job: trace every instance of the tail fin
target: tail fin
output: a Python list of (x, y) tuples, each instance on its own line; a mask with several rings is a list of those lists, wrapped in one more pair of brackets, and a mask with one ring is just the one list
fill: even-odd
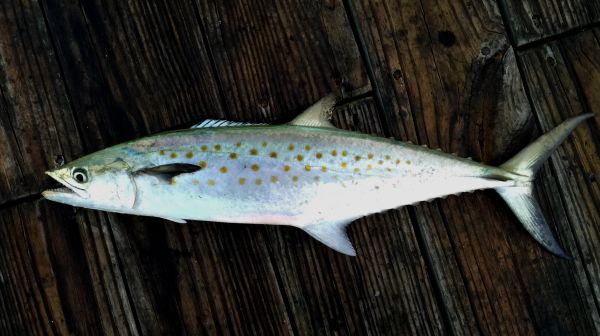
[(554, 151), (574, 129), (580, 123), (594, 114), (588, 113), (567, 120), (549, 132), (540, 137), (509, 160), (499, 167), (523, 177), (523, 181), (516, 186), (496, 188), (496, 190), (509, 206), (526, 229), (533, 237), (537, 241), (548, 250), (558, 256), (565, 258), (569, 258), (556, 240), (537, 202), (533, 196), (531, 182), (540, 167)]

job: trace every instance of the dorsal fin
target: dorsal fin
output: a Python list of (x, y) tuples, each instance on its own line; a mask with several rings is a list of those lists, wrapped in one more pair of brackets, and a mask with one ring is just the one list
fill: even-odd
[(336, 96), (330, 93), (308, 108), (289, 123), (291, 125), (315, 127), (324, 127), (333, 128), (334, 126), (329, 122), (336, 104)]
[(238, 122), (225, 120), (215, 119), (207, 119), (199, 123), (190, 127), (191, 128), (204, 128), (227, 127), (234, 127), (247, 126), (268, 125), (264, 123), (258, 123)]

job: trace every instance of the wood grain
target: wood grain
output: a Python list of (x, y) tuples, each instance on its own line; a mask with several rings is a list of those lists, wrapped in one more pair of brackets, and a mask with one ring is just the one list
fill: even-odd
[(301, 108), (308, 106), (331, 91), (345, 97), (355, 89), (368, 85), (366, 74), (341, 1), (295, 1), (243, 0), (235, 2), (209, 1), (197, 1), (199, 16), (206, 28), (206, 35), (215, 63), (215, 68), (228, 110), (242, 120), (251, 120), (263, 122), (289, 120), (299, 113)]
[[(193, 223), (188, 225), (164, 224), (162, 220), (75, 209), (41, 200), (0, 211), (1, 231), (0, 268), (2, 272), (1, 307), (19, 307), (9, 311), (1, 332), (101, 334), (338, 334), (439, 334), (444, 331), (442, 317), (429, 283), (427, 270), (406, 210), (368, 217), (352, 225), (350, 234), (359, 251), (359, 258), (347, 257), (330, 250), (295, 228), (267, 228), (260, 226)], [(378, 123), (372, 105), (359, 105), (337, 116), (340, 124), (353, 129), (377, 131)]]
[[(12, 0), (0, 4), (0, 148), (3, 153), (0, 203), (14, 200), (0, 209), (0, 334), (261, 334), (293, 335), (316, 334), (430, 335), (449, 334), (600, 334), (600, 213), (598, 118), (580, 127), (543, 169), (537, 183), (537, 195), (557, 235), (576, 260), (564, 262), (546, 253), (527, 235), (498, 196), (490, 192), (468, 194), (363, 218), (350, 226), (349, 234), (359, 253), (356, 259), (339, 255), (295, 228), (193, 222), (185, 226), (161, 220), (72, 208), (25, 196), (37, 193), (50, 183), (42, 174), (61, 154), (67, 161), (109, 145), (148, 134), (191, 124), (206, 117), (265, 122), (285, 122), (331, 90), (346, 98), (374, 87), (373, 100), (360, 100), (339, 109), (334, 122), (342, 128), (418, 142), (494, 164), (507, 159), (537, 135), (573, 115), (599, 109), (599, 30), (593, 30), (515, 54), (509, 45), (497, 2), (376, 0), (138, 1)], [(369, 59), (363, 61), (347, 13), (357, 18)], [(561, 20), (574, 23), (580, 12), (567, 12)]]
[[(296, 229), (193, 223), (184, 227), (161, 220), (78, 210), (38, 200), (2, 210), (0, 215), (6, 223), (0, 253), (2, 280), (0, 308), (8, 317), (0, 319), (0, 333), (111, 334), (314, 334), (360, 333), (385, 334), (414, 333), (438, 334), (444, 331), (443, 315), (430, 284), (430, 277), (407, 212), (392, 213), (362, 220), (351, 233), (365, 258), (349, 258), (336, 254)], [(369, 84), (341, 1), (317, 3), (304, 1), (228, 3), (216, 2), (104, 2), (46, 1), (41, 4), (62, 73), (65, 89), (74, 110), (71, 117), (81, 130), (75, 141), (82, 144), (78, 152), (65, 154), (66, 160), (126, 139), (192, 122), (205, 116), (258, 121), (287, 120), (331, 90), (345, 96)], [(381, 134), (383, 127), (372, 105), (356, 105), (339, 114), (339, 124)], [(390, 238), (383, 226), (397, 232)]]
[(104, 2), (96, 1), (51, 0), (43, 2), (43, 7), (61, 66), (64, 74), (64, 78), (74, 110), (74, 116), (83, 132), (82, 139), (87, 153), (143, 135), (198, 122), (206, 117), (221, 118), (225, 116), (217, 81), (210, 67), (209, 50), (203, 39), (203, 30), (195, 14), (195, 6), (189, 2), (160, 1), (156, 2), (136, 1), (122, 1)]
[[(514, 154), (536, 135), (529, 98), (521, 80), (514, 52), (509, 48), (497, 7), (491, 0), (482, 3), (447, 1), (423, 2), (362, 0), (357, 2), (356, 9), (369, 51), (387, 122), (393, 135), (486, 162), (497, 164)], [(439, 287), (452, 332), (456, 334), (534, 334), (595, 333), (596, 311), (577, 283), (590, 283), (584, 273), (575, 271), (575, 264), (557, 259), (541, 249), (525, 232), (501, 200), (491, 192), (480, 192), (470, 195), (452, 196), (445, 200), (408, 209), (418, 224), (418, 235), (423, 241), (429, 262)], [(541, 196), (543, 206), (553, 223), (557, 223), (563, 210), (550, 201), (559, 190), (542, 189)], [(543, 173), (539, 185), (547, 182)], [(534, 71), (545, 71), (533, 66)]]
[(0, 5), (0, 69), (0, 151), (3, 155), (0, 161), (0, 203), (36, 193), (45, 180), (44, 171), (55, 165), (55, 161), (60, 154), (68, 156), (82, 152), (78, 139), (79, 131), (72, 117), (71, 108), (47, 28), (44, 23), (44, 17), (37, 4), (30, 1), (3, 1)]
[[(544, 193), (543, 198), (554, 218), (557, 232), (576, 259), (569, 267), (570, 278), (575, 290), (567, 293), (579, 298), (566, 300), (581, 317), (577, 320), (578, 333), (600, 333), (600, 266), (598, 262), (600, 247), (600, 192), (596, 178), (600, 171), (600, 141), (598, 129), (600, 120), (596, 114), (595, 119), (578, 128), (574, 134), (552, 159), (540, 178)], [(600, 109), (600, 101), (596, 93), (600, 85), (600, 42), (600, 30), (595, 29), (551, 43), (546, 46), (526, 51), (520, 55), (523, 65), (524, 78), (529, 88), (540, 129), (545, 131), (568, 117)]]
[(565, 32), (595, 23), (600, 22), (600, 3), (596, 0), (521, 0), (500, 0), (499, 5), (505, 10), (508, 27), (512, 34), (515, 42), (518, 46)]

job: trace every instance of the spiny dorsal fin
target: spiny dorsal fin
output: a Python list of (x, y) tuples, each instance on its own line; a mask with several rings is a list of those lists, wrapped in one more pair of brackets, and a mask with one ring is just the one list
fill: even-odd
[(323, 223), (312, 224), (305, 227), (303, 229), (314, 238), (329, 247), (341, 253), (351, 256), (356, 256), (356, 252), (346, 233), (345, 227), (352, 221), (350, 220), (343, 220), (343, 221)]
[(329, 94), (321, 99), (317, 102), (311, 106), (299, 115), (288, 124), (293, 125), (315, 127), (325, 127), (332, 128), (334, 127), (329, 121), (335, 108), (336, 98), (333, 94)]
[(238, 122), (225, 120), (215, 119), (207, 119), (202, 122), (192, 126), (191, 128), (205, 128), (228, 127), (234, 127), (247, 126), (268, 125), (264, 123), (258, 123)]

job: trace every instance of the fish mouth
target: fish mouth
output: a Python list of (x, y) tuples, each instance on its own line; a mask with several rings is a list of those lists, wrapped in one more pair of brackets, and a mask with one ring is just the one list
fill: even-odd
[(56, 188), (43, 191), (42, 194), (45, 198), (52, 200), (63, 199), (72, 199), (76, 198), (80, 199), (82, 198), (86, 199), (89, 198), (89, 194), (83, 189), (77, 187), (69, 183), (58, 174), (52, 171), (48, 171), (45, 173), (55, 180), (63, 185), (65, 187)]
[(46, 190), (42, 192), (42, 196), (46, 199), (51, 201), (73, 206), (84, 206), (88, 200), (82, 197), (78, 194), (69, 188), (61, 187), (62, 188), (57, 188)]

